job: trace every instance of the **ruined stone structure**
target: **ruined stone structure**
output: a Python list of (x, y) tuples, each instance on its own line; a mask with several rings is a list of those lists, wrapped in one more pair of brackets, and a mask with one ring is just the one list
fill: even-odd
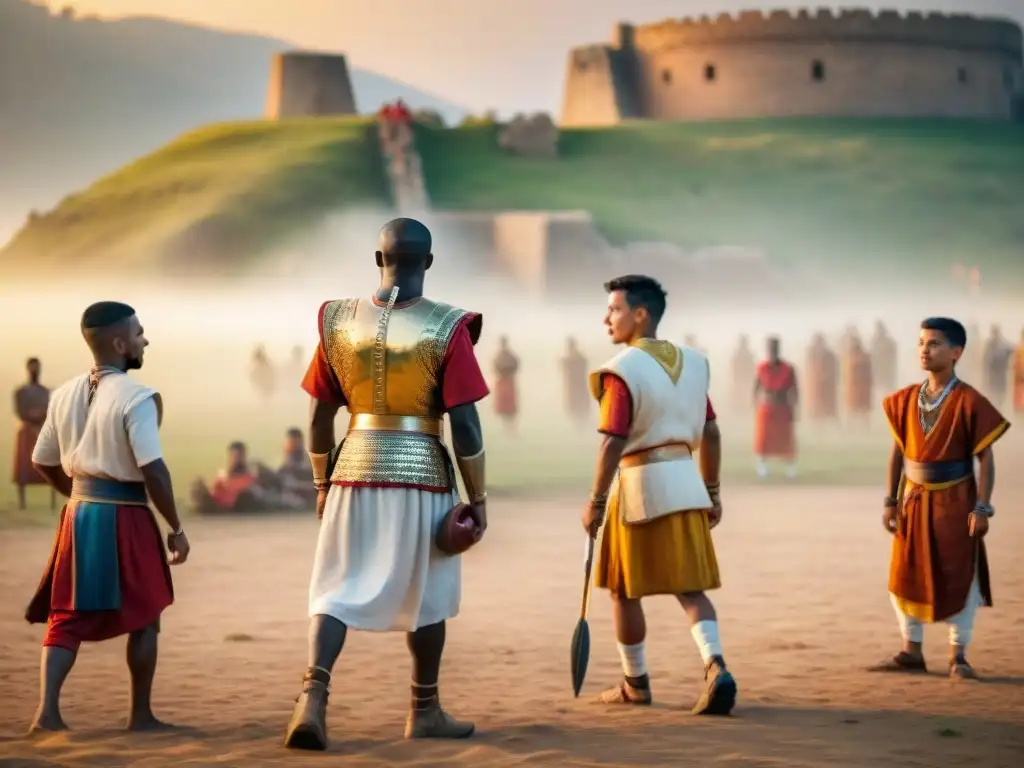
[(827, 9), (816, 12), (748, 12), (711, 18), (672, 20), (641, 26), (618, 24), (611, 43), (573, 49), (568, 61), (561, 119), (561, 127), (611, 125), (627, 119), (682, 120), (823, 116), (844, 117), (951, 117), (1001, 120), (1024, 119), (1024, 61), (1021, 26), (1009, 21), (968, 16), (848, 10), (836, 14)]
[(518, 156), (552, 158), (557, 156), (559, 132), (551, 116), (546, 113), (536, 113), (532, 115), (518, 115), (510, 122), (501, 128), (498, 138), (499, 147)]
[(266, 112), (269, 118), (274, 119), (309, 116), (354, 115), (357, 111), (350, 77), (345, 56), (338, 54), (321, 54), (305, 52), (289, 52), (273, 57)]

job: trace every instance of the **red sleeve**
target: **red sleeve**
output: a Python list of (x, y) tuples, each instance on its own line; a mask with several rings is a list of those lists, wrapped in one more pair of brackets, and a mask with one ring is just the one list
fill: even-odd
[(713, 407), (712, 402), (708, 396), (706, 406), (706, 421), (712, 421), (717, 419), (716, 413)]
[(600, 417), (598, 431), (609, 436), (624, 438), (628, 437), (632, 419), (632, 402), (628, 388), (618, 376), (606, 373), (601, 376), (602, 392), (600, 399)]
[(328, 302), (321, 306), (318, 315), (317, 324), (320, 335), (320, 339), (305, 375), (301, 383), (302, 389), (312, 397), (322, 402), (344, 406), (346, 401), (343, 391), (335, 373), (327, 358), (322, 337), (322, 327), (323, 315)]
[(442, 366), (441, 378), (442, 398), (446, 410), (480, 401), (490, 393), (476, 357), (471, 336), (467, 327), (478, 315), (468, 312), (456, 328), (448, 344)]

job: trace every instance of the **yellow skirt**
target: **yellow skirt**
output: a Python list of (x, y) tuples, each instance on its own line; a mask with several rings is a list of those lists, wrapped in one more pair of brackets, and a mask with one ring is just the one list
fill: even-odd
[(595, 586), (609, 590), (618, 596), (633, 599), (656, 595), (674, 595), (712, 590), (722, 586), (707, 514), (705, 510), (692, 510), (670, 514), (645, 523), (625, 524), (619, 511), (617, 495), (613, 493), (608, 505), (598, 561), (595, 565)]

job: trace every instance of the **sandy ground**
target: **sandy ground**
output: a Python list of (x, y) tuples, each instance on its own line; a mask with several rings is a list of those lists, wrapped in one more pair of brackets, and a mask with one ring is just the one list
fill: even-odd
[(898, 634), (885, 592), (888, 542), (881, 525), (877, 490), (767, 487), (727, 490), (726, 520), (716, 533), (726, 587), (715, 594), (728, 658), (742, 690), (734, 718), (714, 720), (689, 717), (703, 671), (680, 609), (669, 599), (649, 600), (649, 658), (657, 702), (651, 709), (607, 710), (588, 701), (620, 675), (606, 597), (596, 593), (591, 618), (593, 649), (588, 682), (579, 701), (572, 699), (567, 655), (581, 588), (583, 539), (577, 523), (578, 499), (493, 501), (488, 540), (466, 557), (463, 615), (451, 624), (442, 691), (452, 713), (477, 720), (478, 736), (469, 742), (406, 742), (401, 739), (408, 693), (407, 656), (402, 636), (353, 634), (336, 671), (330, 715), (332, 747), (328, 755), (288, 752), (280, 744), (305, 665), (306, 587), (317, 522), (300, 517), (191, 523), (194, 559), (176, 571), (178, 602), (166, 613), (156, 694), (158, 714), (185, 727), (172, 735), (125, 735), (120, 729), (127, 701), (123, 641), (85, 648), (66, 687), (64, 712), (73, 732), (25, 739), (21, 735), (36, 704), (40, 628), (27, 626), (20, 617), (45, 561), (50, 541), (48, 530), (3, 531), (0, 581), (0, 766), (255, 765), (344, 761), (350, 766), (785, 766), (919, 766), (933, 768), (1013, 766), (1024, 752), (1024, 566), (1017, 560), (1023, 527), (1020, 491), (997, 493), (998, 515), (989, 538), (997, 607), (981, 613), (972, 658), (986, 682), (953, 682), (945, 678), (945, 629), (933, 626), (927, 636), (933, 673), (921, 679), (867, 675), (861, 669), (896, 650)]

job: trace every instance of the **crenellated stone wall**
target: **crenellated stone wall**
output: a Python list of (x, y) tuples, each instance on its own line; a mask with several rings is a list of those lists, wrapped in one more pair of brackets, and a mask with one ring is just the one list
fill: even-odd
[(611, 44), (581, 47), (571, 52), (567, 68), (561, 127), (607, 125), (631, 118), (663, 120), (730, 119), (791, 116), (948, 117), (1003, 120), (1015, 119), (1024, 90), (1024, 35), (1019, 25), (1009, 21), (970, 16), (849, 10), (836, 13), (826, 9), (818, 11), (725, 14), (712, 18), (680, 19), (639, 26), (620, 24), (613, 31)]

